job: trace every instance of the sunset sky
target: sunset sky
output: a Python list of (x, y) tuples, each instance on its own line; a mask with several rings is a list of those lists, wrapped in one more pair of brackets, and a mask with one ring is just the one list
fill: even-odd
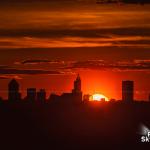
[(0, 2), (0, 95), (6, 98), (7, 96), (7, 85), (11, 78), (16, 78), (21, 85), (20, 89), (24, 97), (27, 87), (45, 88), (47, 91), (47, 97), (51, 92), (55, 92), (59, 94), (63, 92), (69, 92), (72, 88), (73, 82), (79, 72), (82, 80), (82, 89), (84, 94), (88, 94), (100, 93), (110, 98), (121, 99), (121, 84), (122, 80), (135, 80), (135, 99), (139, 100), (143, 99), (147, 100), (150, 92), (150, 9), (150, 5), (104, 4), (96, 4), (96, 0), (45, 0), (44, 2), (33, 0), (23, 0), (18, 2), (17, 0), (7, 0), (4, 2)]

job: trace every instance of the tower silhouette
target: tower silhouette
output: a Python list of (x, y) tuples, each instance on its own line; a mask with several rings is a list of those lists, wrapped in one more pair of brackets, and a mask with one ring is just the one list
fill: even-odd
[(81, 93), (81, 79), (79, 74), (78, 73), (76, 80), (74, 82), (74, 90), (73, 88), (72, 93)]
[(132, 102), (134, 98), (134, 82), (132, 81), (122, 81), (122, 100), (126, 102)]
[(72, 91), (73, 100), (75, 103), (79, 103), (82, 102), (82, 97), (81, 84), (81, 79), (79, 74), (78, 73), (76, 80), (74, 82), (74, 87)]
[(13, 101), (13, 102), (17, 101), (21, 99), (21, 96), (19, 92), (19, 83), (14, 79), (13, 79), (9, 82), (8, 87), (8, 100)]

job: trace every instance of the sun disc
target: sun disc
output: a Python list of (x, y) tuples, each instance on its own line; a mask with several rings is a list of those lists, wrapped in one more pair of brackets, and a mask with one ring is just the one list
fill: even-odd
[(93, 94), (90, 98), (91, 101), (101, 101), (102, 100), (109, 101), (107, 97), (102, 94)]

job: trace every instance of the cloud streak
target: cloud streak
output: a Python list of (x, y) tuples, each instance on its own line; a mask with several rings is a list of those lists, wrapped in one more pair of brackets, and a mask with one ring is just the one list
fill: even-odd
[(24, 75), (24, 74), (31, 75), (46, 74), (62, 74), (62, 72), (57, 71), (53, 70), (49, 70), (35, 69), (22, 69), (10, 68), (6, 68), (2, 67), (4, 68), (0, 68), (0, 74), (3, 75), (16, 75), (14, 74), (19, 75), (17, 74)]
[[(25, 60), (20, 63), (19, 62), (17, 63), (25, 65), (28, 64), (42, 64), (40, 63), (49, 64), (61, 64), (59, 65), (63, 64), (62, 65), (68, 62), (66, 61), (55, 60), (41, 59), (27, 59), (29, 60)], [(71, 62), (70, 60), (69, 62)]]
[(19, 48), (48, 48), (81, 47), (132, 47), (149, 48), (150, 38), (150, 26), (149, 11), (149, 7), (144, 6), (136, 9), (136, 7), (120, 7), (116, 9), (112, 7), (107, 7), (105, 6), (101, 7), (97, 6), (95, 7), (88, 5), (88, 7), (77, 7), (70, 9), (62, 9), (55, 7), (55, 9), (51, 9), (43, 11), (39, 9), (40, 8), (27, 11), (22, 10), (17, 7), (16, 9), (12, 10), (13, 9), (8, 10), (8, 14), (5, 14), (6, 10), (0, 10), (0, 12), (4, 15), (0, 15), (1, 24), (0, 25), (0, 49)]
[(6, 49), (13, 48), (11, 49), (22, 48), (53, 48), (78, 47), (131, 47), (150, 48), (150, 36), (122, 36), (112, 35), (108, 38), (100, 37), (94, 37), (90, 38), (86, 37), (72, 37), (54, 38), (41, 38), (29, 37), (11, 38), (0, 38), (0, 49)]
[(150, 60), (146, 59), (148, 60), (142, 60), (124, 61), (117, 61), (113, 62), (102, 60), (95, 60), (77, 61), (60, 61), (54, 60), (56, 61), (50, 60), (46, 60), (48, 61), (42, 60), (30, 60), (24, 61), (20, 64), (24, 65), (28, 64), (30, 66), (35, 65), (39, 66), (41, 63), (47, 66), (48, 67), (53, 67), (54, 64), (55, 68), (56, 69), (60, 71), (60, 72), (63, 71), (69, 70), (73, 72), (75, 72), (79, 69), (86, 69), (97, 70), (114, 71), (146, 71), (150, 72)]
[(52, 28), (37, 28), (39, 29), (33, 28), (32, 28), (12, 29), (8, 29), (4, 28), (0, 29), (0, 37), (9, 37), (7, 38), (13, 37), (17, 38), (24, 37), (47, 38), (56, 38), (71, 37), (96, 38), (110, 38), (113, 36), (111, 35), (122, 36), (150, 36), (150, 27), (135, 27), (137, 26), (129, 27), (110, 27), (108, 28), (104, 26), (100, 27), (102, 28), (88, 28), (90, 29), (84, 28), (75, 29), (71, 28), (67, 28), (63, 27), (65, 29), (57, 28), (56, 26), (56, 29)]
[(150, 60), (135, 60), (131, 62), (130, 61), (128, 62), (108, 62), (100, 60), (101, 61), (97, 60), (90, 60), (88, 61), (81, 61), (73, 63), (70, 67), (67, 68), (70, 69), (92, 69), (101, 70), (105, 70), (110, 71), (108, 70), (115, 71), (146, 71), (150, 72)]
[[(82, 70), (94, 70), (105, 71), (124, 72), (141, 72), (150, 73), (150, 60), (143, 60), (123, 61), (117, 61), (113, 62), (102, 60), (96, 60), (76, 61), (67, 61), (47, 60), (43, 59), (37, 60), (31, 59), (29, 60), (23, 60), (25, 61), (15, 63), (15, 66), (13, 67), (4, 66), (0, 66), (0, 79), (3, 80), (14, 78), (18, 79), (22, 79), (24, 76), (25, 75), (69, 75), (74, 74)], [(47, 69), (40, 69), (42, 68), (49, 68)], [(21, 69), (25, 67), (26, 69)]]
[(2, 80), (13, 79), (11, 78), (19, 80), (22, 79), (20, 76), (16, 75), (0, 75), (0, 80)]

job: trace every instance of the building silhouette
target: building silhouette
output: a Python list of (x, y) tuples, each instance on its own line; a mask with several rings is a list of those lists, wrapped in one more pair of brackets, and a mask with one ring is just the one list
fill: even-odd
[(82, 97), (81, 84), (81, 79), (79, 74), (78, 73), (76, 80), (74, 82), (74, 87), (72, 91), (72, 98), (74, 103), (77, 104), (81, 103), (82, 101)]
[(72, 94), (73, 93), (63, 93), (60, 97), (60, 99), (61, 103), (67, 105), (75, 103), (74, 102), (74, 98)]
[[(81, 79), (79, 73), (74, 81), (74, 82), (72, 91), (67, 93), (62, 93), (61, 95), (53, 94), (50, 95), (47, 102), (61, 104), (81, 104), (82, 102), (85, 103), (89, 101), (90, 101), (90, 95), (85, 95), (82, 97)], [(27, 88), (27, 96), (23, 99), (32, 102), (46, 102), (46, 90), (44, 89), (40, 89), (37, 93), (36, 88)], [(134, 81), (126, 80), (127, 81), (122, 81), (122, 98), (123, 102), (132, 102), (134, 99)], [(21, 94), (19, 91), (19, 83), (14, 79), (13, 79), (9, 82), (8, 87), (8, 100), (12, 102), (18, 102), (20, 99), (21, 101)], [(150, 93), (148, 96), (148, 100), (150, 103)], [(115, 102), (114, 98), (109, 101), (114, 102)], [(107, 101), (104, 98), (100, 100), (103, 101)], [(0, 96), (0, 101), (4, 100), (1, 97)]]
[(72, 91), (72, 93), (81, 93), (81, 79), (78, 73), (76, 80), (74, 82), (74, 87)]
[(73, 99), (75, 103), (79, 103), (82, 102), (82, 97), (81, 84), (81, 79), (79, 74), (78, 73), (76, 80), (74, 82), (74, 87), (72, 91), (72, 93)]
[(13, 79), (9, 82), (8, 87), (8, 100), (14, 102), (15, 102), (21, 99), (21, 94), (19, 92), (19, 83), (14, 79)]
[(36, 101), (36, 97), (37, 93), (36, 92), (36, 88), (27, 88), (27, 98), (26, 96), (27, 100), (28, 100), (32, 102)]
[(37, 93), (37, 101), (40, 102), (45, 102), (46, 98), (46, 93), (45, 89), (40, 89)]
[(122, 81), (122, 100), (126, 102), (132, 102), (134, 99), (134, 82), (132, 81)]
[(82, 98), (81, 83), (81, 79), (78, 73), (76, 80), (74, 82), (74, 86), (72, 90), (72, 92), (68, 93), (62, 93), (62, 95), (59, 95), (61, 96), (55, 94), (51, 94), (49, 100), (51, 101), (49, 102), (65, 105), (80, 104), (82, 102)]
[(57, 104), (60, 102), (60, 96), (54, 93), (51, 93), (48, 99), (49, 104), (50, 103)]

